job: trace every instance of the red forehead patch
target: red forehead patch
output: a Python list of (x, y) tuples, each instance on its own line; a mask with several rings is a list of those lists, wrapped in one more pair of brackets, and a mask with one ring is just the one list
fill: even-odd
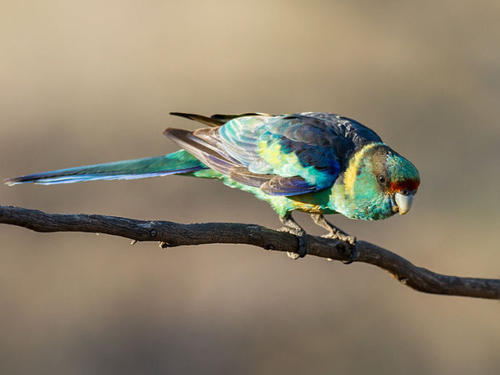
[(393, 192), (397, 192), (406, 190), (409, 191), (414, 191), (418, 189), (420, 182), (419, 180), (413, 179), (407, 179), (407, 180), (396, 182), (392, 182), (390, 185), (390, 190)]

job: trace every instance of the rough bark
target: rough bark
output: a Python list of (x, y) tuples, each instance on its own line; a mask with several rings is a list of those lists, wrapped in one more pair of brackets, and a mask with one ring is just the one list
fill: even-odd
[[(77, 214), (50, 214), (37, 210), (8, 206), (0, 206), (0, 223), (20, 226), (39, 232), (83, 232), (100, 233), (124, 237), (137, 241), (154, 241), (163, 242), (165, 247), (219, 243), (247, 244), (257, 246), (267, 250), (297, 252), (298, 240), (296, 236), (253, 224), (225, 223), (182, 224), (166, 221), (146, 221), (112, 216)], [(404, 258), (390, 251), (365, 241), (358, 241), (353, 249), (340, 241), (306, 235), (307, 254), (334, 260), (346, 261), (351, 258), (355, 262), (362, 262), (374, 265), (391, 273), (398, 281), (416, 290), (427, 293), (495, 299), (500, 299), (500, 279), (491, 279), (451, 276), (439, 274), (413, 264)]]

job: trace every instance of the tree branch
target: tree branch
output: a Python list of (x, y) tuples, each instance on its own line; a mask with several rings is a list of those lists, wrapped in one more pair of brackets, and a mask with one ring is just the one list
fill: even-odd
[[(167, 247), (216, 243), (248, 244), (270, 250), (296, 252), (298, 248), (297, 236), (256, 225), (229, 223), (180, 224), (167, 221), (145, 221), (111, 216), (75, 214), (49, 214), (41, 211), (9, 206), (0, 206), (0, 223), (9, 224), (24, 227), (39, 232), (82, 232), (101, 233), (124, 237), (137, 241), (155, 241), (164, 242)], [(422, 292), (437, 294), (452, 295), (494, 299), (500, 299), (500, 279), (487, 279), (451, 276), (439, 274), (413, 264), (404, 258), (390, 251), (365, 241), (357, 241), (355, 248), (354, 261), (372, 264), (387, 271), (405, 285)], [(342, 261), (350, 260), (352, 249), (340, 241), (306, 235), (307, 254)]]

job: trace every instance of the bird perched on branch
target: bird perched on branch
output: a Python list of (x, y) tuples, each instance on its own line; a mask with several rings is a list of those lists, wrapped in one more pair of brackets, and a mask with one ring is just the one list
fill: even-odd
[(339, 213), (351, 219), (376, 220), (387, 218), (398, 212), (403, 215), (408, 212), (420, 182), (418, 170), (412, 163), (386, 145), (374, 131), (354, 120), (334, 114), (306, 112), (288, 115), (271, 115), (260, 113), (248, 113), (237, 115), (214, 115), (210, 117), (186, 113), (172, 112), (171, 114), (200, 122), (208, 126), (194, 131), (172, 128), (165, 129), (164, 134), (178, 144), (182, 149), (176, 152), (161, 156), (56, 170), (7, 179), (6, 184), (11, 185), (26, 183), (53, 184), (97, 180), (134, 179), (175, 174), (220, 180), (226, 185), (254, 194), (257, 198), (268, 202), (278, 215), (284, 226), (283, 230), (299, 236), (299, 253), (290, 255), (294, 258), (305, 255), (304, 231), (293, 219), (292, 212), (296, 210), (310, 213), (315, 223), (328, 230), (327, 237), (339, 239), (354, 245), (355, 238), (348, 235), (327, 221), (323, 215)]

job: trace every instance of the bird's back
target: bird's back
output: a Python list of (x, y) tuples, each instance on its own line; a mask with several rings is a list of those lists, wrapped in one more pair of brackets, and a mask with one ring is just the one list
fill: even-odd
[(337, 114), (324, 112), (303, 112), (291, 114), (272, 116), (268, 115), (235, 117), (217, 129), (212, 129), (211, 135), (217, 138), (224, 138), (231, 142), (224, 142), (225, 146), (229, 144), (240, 149), (245, 148), (246, 152), (241, 152), (241, 158), (247, 158), (246, 163), (251, 156), (246, 153), (252, 145), (251, 138), (266, 138), (266, 133), (280, 137), (281, 144), (286, 145), (290, 150), (304, 153), (303, 146), (307, 144), (313, 147), (317, 146), (330, 148), (339, 162), (342, 170), (346, 167), (346, 162), (352, 154), (368, 143), (382, 142), (381, 138), (372, 130), (357, 121)]

